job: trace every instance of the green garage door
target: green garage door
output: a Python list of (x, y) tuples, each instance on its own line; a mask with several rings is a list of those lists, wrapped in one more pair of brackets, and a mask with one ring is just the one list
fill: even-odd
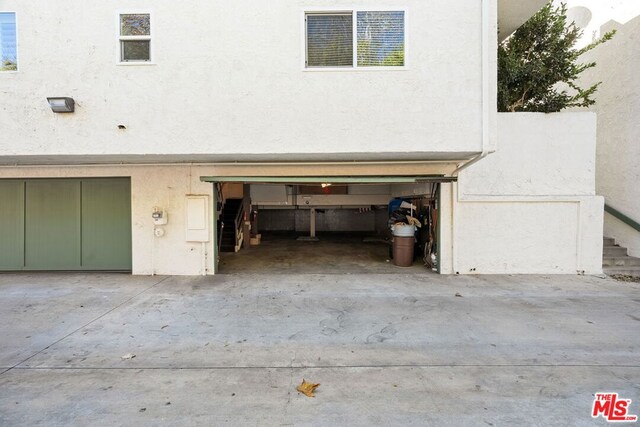
[(96, 179), (54, 179), (0, 180), (0, 234), (9, 238), (0, 240), (0, 270), (121, 270), (126, 271), (131, 269), (131, 237), (130, 180), (126, 178), (100, 178)]
[(11, 270), (22, 269), (24, 264), (24, 182), (20, 181), (0, 180), (0, 270)]
[(81, 230), (82, 240), (82, 265), (89, 269), (110, 270), (131, 270), (131, 204), (130, 183), (129, 179), (95, 179), (82, 181), (82, 226)]

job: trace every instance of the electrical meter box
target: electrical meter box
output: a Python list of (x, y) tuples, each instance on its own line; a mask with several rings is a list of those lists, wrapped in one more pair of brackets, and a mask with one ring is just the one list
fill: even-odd
[(154, 223), (155, 226), (166, 225), (168, 222), (168, 217), (167, 213), (163, 210), (159, 208), (155, 207), (152, 216)]

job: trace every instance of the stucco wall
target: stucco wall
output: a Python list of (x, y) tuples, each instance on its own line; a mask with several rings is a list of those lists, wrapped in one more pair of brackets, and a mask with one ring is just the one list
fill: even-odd
[(474, 274), (533, 273), (601, 274), (602, 268), (602, 198), (595, 195), (595, 113), (528, 114), (524, 113), (505, 113), (498, 116), (498, 151), (460, 173), (458, 184), (445, 184), (443, 192), (443, 248), (442, 271), (446, 273)]
[[(141, 0), (126, 3), (126, 11), (151, 11), (155, 65), (116, 65), (118, 46), (116, 30), (119, 4), (98, 0), (3, 0), (2, 9), (18, 13), (19, 72), (0, 74), (2, 100), (0, 155), (105, 154), (205, 154), (209, 155), (315, 153), (367, 153), (374, 157), (381, 153), (474, 152), (481, 150), (482, 128), (482, 2), (402, 0), (315, 1), (301, 0), (194, 1), (164, 2)], [(304, 71), (304, 11), (353, 9), (406, 9), (406, 70), (384, 70)], [(53, 114), (46, 104), (46, 96), (71, 96), (77, 101), (75, 114)]]
[[(212, 185), (200, 182), (200, 175), (210, 171), (188, 166), (122, 167), (80, 167), (0, 168), (0, 178), (21, 177), (51, 177), (55, 178), (70, 177), (93, 177), (126, 176), (131, 177), (132, 209), (132, 274), (160, 274), (193, 275), (203, 274), (203, 261), (208, 275), (211, 273), (213, 241), (205, 244), (186, 242), (185, 229), (185, 195), (192, 194), (212, 195)], [(155, 206), (165, 209), (168, 215), (168, 224), (162, 227), (166, 234), (162, 237), (154, 237), (154, 226), (151, 215)]]
[[(612, 40), (583, 55), (580, 59), (586, 62), (595, 61), (598, 66), (585, 72), (581, 81), (584, 86), (598, 82), (602, 82), (595, 96), (597, 102), (592, 108), (598, 115), (596, 181), (597, 193), (603, 196), (608, 204), (640, 222), (640, 141), (640, 79), (637, 74), (640, 67), (640, 44), (638, 38), (640, 31), (640, 16), (622, 25), (612, 22), (604, 27), (603, 32), (616, 27), (618, 31)], [(631, 255), (640, 257), (640, 233), (608, 214), (605, 214), (604, 236), (613, 237), (620, 244), (627, 247)]]

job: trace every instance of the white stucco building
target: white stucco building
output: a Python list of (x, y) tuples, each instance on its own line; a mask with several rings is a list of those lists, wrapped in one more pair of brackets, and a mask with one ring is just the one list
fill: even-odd
[[(15, 31), (16, 68), (0, 71), (1, 112), (0, 169), (0, 270), (129, 270), (136, 274), (214, 274), (219, 250), (217, 220), (226, 199), (238, 197), (265, 211), (271, 223), (294, 210), (330, 209), (336, 211), (384, 205), (394, 196), (432, 194), (434, 183), (441, 183), (438, 193), (440, 273), (601, 273), (603, 199), (595, 195), (595, 114), (496, 114), (496, 28), (504, 38), (545, 3), (541, 0), (517, 1), (322, 1), (172, 2), (134, 1), (125, 10), (100, 0), (31, 2), (5, 0), (1, 11), (7, 32)], [(306, 184), (344, 184), (344, 194), (298, 196), (290, 190)], [(52, 97), (73, 98), (73, 113), (55, 113), (46, 100)], [(350, 225), (333, 223), (337, 231)]]
[(636, 2), (626, 2), (625, 14), (615, 13), (604, 14), (595, 23), (604, 25), (598, 30), (600, 34), (616, 29), (617, 33), (610, 41), (585, 54), (581, 59), (586, 62), (594, 61), (600, 65), (588, 70), (583, 74), (580, 84), (586, 86), (601, 82), (597, 94), (597, 102), (591, 109), (598, 114), (597, 138), (598, 142), (597, 151), (596, 183), (597, 193), (603, 196), (607, 204), (607, 212), (604, 218), (604, 234), (628, 249), (630, 256), (640, 257), (640, 233), (631, 224), (640, 222), (640, 189), (637, 184), (640, 180), (640, 122), (637, 118), (640, 114), (640, 81), (637, 70), (640, 66), (640, 46), (637, 41), (640, 30), (640, 5)]

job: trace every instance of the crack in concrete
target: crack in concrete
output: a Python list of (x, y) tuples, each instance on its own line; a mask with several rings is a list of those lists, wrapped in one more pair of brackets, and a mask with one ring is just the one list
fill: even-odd
[(67, 370), (72, 371), (95, 370), (99, 371), (104, 370), (165, 370), (169, 371), (190, 370), (262, 370), (266, 369), (285, 370), (307, 370), (334, 369), (356, 369), (415, 368), (514, 368), (522, 367), (527, 368), (556, 368), (560, 369), (571, 368), (605, 368), (618, 369), (622, 368), (639, 369), (640, 365), (580, 364), (399, 364), (377, 365), (321, 365), (311, 366), (299, 365), (295, 366), (289, 365), (259, 366), (202, 366), (180, 367), (164, 367), (152, 366), (144, 367), (140, 366), (130, 367), (42, 367), (17, 366), (20, 364), (9, 368), (13, 370)]
[[(17, 368), (24, 363), (67, 338), (116, 310), (139, 296), (155, 287), (170, 278), (172, 276), (167, 276), (138, 293), (123, 301), (119, 304), (97, 317), (50, 344), (25, 359), (10, 367), (3, 370), (0, 373), (2, 375), (12, 370)], [(23, 367), (18, 369), (24, 369)]]

